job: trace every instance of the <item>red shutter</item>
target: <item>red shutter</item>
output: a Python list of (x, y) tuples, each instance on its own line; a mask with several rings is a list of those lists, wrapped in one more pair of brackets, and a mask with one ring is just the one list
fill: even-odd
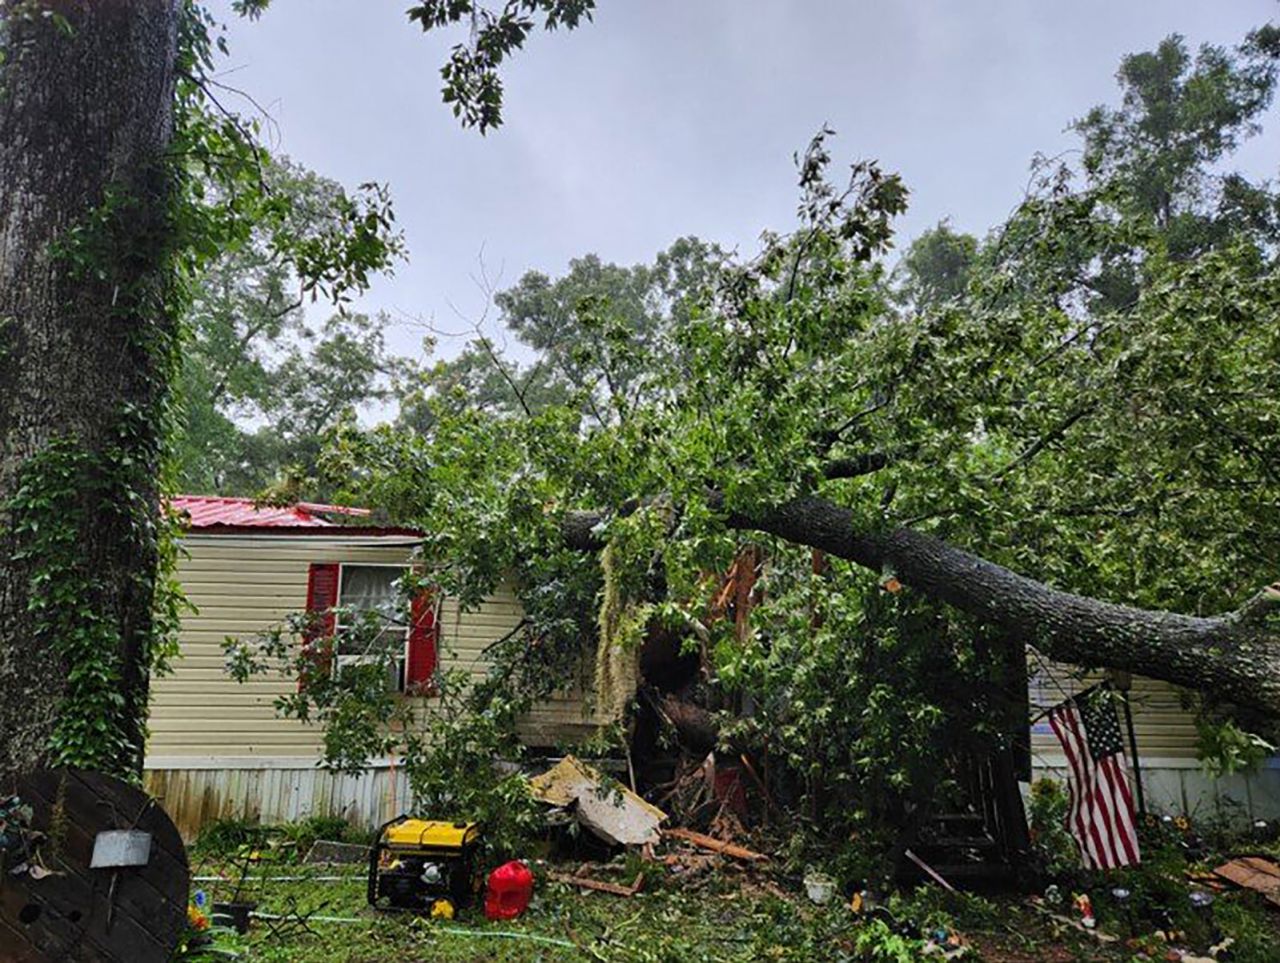
[(309, 616), (309, 625), (303, 636), (303, 654), (309, 664), (299, 671), (299, 689), (304, 688), (310, 678), (326, 676), (330, 671), (332, 659), (332, 641), (336, 626), (336, 617), (333, 609), (337, 606), (338, 600), (340, 566), (336, 563), (313, 563), (309, 565), (306, 609)]
[(419, 694), (429, 694), (433, 688), (433, 678), (438, 664), (437, 643), (438, 629), (436, 621), (435, 593), (429, 590), (420, 593), (411, 600), (410, 627), (405, 679), (406, 691)]

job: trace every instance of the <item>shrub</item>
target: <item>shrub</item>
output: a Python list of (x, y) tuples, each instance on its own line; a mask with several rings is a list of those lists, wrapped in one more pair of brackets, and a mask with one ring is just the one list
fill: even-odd
[(523, 750), (514, 734), (514, 716), (519, 707), (491, 691), (482, 698), (472, 691), (467, 673), (456, 671), (438, 675), (437, 697), (432, 700), (425, 735), (406, 738), (404, 764), (413, 794), (415, 813), (425, 818), (473, 820), (482, 824), (484, 848), (495, 857), (521, 854), (530, 838), (544, 827), (543, 807), (530, 795), (525, 775), (511, 762), (519, 758)]
[(1068, 794), (1059, 782), (1044, 777), (1032, 783), (1028, 811), (1028, 819), (1033, 841), (1033, 851), (1043, 873), (1051, 877), (1058, 877), (1074, 873), (1080, 866), (1079, 849), (1065, 826), (1069, 802)]
[(251, 850), (279, 849), (279, 843), (287, 843), (289, 848), (274, 855), (286, 859), (301, 859), (318, 839), (366, 845), (371, 842), (371, 833), (354, 826), (341, 817), (315, 816), (294, 823), (278, 824), (266, 824), (244, 819), (220, 819), (204, 824), (191, 848), (192, 853), (205, 857), (224, 858), (242, 855)]
[(209, 856), (230, 856), (245, 847), (257, 848), (265, 846), (271, 829), (255, 821), (235, 818), (213, 820), (202, 826), (196, 840), (191, 849), (194, 854)]
[(366, 845), (372, 842), (372, 832), (354, 826), (346, 820), (340, 817), (314, 816), (296, 823), (286, 824), (276, 827), (276, 831), (287, 841), (294, 844), (299, 855), (305, 855), (317, 840), (324, 840)]

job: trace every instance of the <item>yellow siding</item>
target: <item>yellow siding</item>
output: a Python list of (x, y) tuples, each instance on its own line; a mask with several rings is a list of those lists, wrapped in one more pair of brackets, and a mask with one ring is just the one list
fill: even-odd
[[(1136, 741), (1140, 758), (1150, 760), (1195, 760), (1197, 741), (1193, 712), (1183, 708), (1181, 692), (1169, 684), (1136, 675), (1132, 681), (1130, 700)], [(1044, 660), (1032, 653), (1029, 663), (1032, 711), (1034, 716), (1066, 698), (1101, 680), (1102, 676), (1096, 673), (1081, 677), (1079, 671), (1070, 666)], [(1037, 766), (1061, 756), (1061, 748), (1043, 720), (1033, 728), (1032, 747)]]
[[(490, 664), (483, 651), (493, 642), (507, 635), (522, 618), (522, 610), (519, 602), (509, 588), (503, 587), (495, 597), (488, 599), (476, 610), (462, 612), (454, 599), (444, 599), (440, 614), (441, 666), (468, 670), (478, 681), (488, 673)], [(519, 732), (524, 742), (531, 745), (549, 747), (561, 742), (580, 740), (590, 734), (596, 723), (587, 702), (576, 689), (540, 703), (520, 722)]]
[[(184, 618), (180, 634), (180, 655), (171, 674), (154, 682), (149, 755), (157, 759), (231, 757), (241, 760), (294, 757), (315, 759), (321, 742), (317, 729), (275, 716), (274, 698), (292, 691), (292, 680), (261, 677), (240, 685), (225, 675), (221, 644), (228, 636), (248, 637), (305, 608), (309, 563), (324, 562), (404, 564), (412, 549), (404, 538), (338, 538), (307, 536), (192, 536), (186, 538), (178, 576), (197, 612)], [(442, 668), (461, 667), (480, 677), (489, 669), (482, 650), (509, 631), (521, 618), (520, 604), (510, 590), (503, 588), (474, 612), (460, 613), (452, 599), (443, 601), (440, 624)], [(542, 746), (582, 736), (591, 730), (580, 697), (567, 695), (538, 706), (521, 727), (526, 740)]]

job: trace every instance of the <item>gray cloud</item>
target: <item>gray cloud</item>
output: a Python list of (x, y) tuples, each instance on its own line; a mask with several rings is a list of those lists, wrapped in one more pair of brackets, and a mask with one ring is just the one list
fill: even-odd
[[(277, 0), (261, 22), (236, 22), (221, 0), (213, 8), (229, 25), (229, 81), (249, 91), (269, 109), (279, 128), (279, 146), (304, 164), (348, 184), (374, 179), (391, 183), (412, 260), (371, 292), (362, 307), (433, 317), (441, 327), (459, 327), (452, 308), (478, 318), (484, 302), (471, 280), (481, 249), (489, 270), (507, 284), (532, 267), (555, 274), (572, 257), (591, 251), (624, 264), (647, 259), (677, 236), (692, 233), (750, 253), (761, 229), (789, 227), (795, 204), (792, 156), (824, 122), (837, 129), (837, 157), (874, 157), (902, 173), (912, 190), (912, 209), (899, 226), (905, 240), (946, 216), (959, 228), (980, 233), (1004, 218), (1019, 198), (1033, 152), (1055, 153), (1073, 145), (1064, 126), (1096, 103), (1116, 100), (1113, 76), (1122, 54), (1148, 48), (1173, 31), (1192, 42), (1234, 43), (1277, 11), (1271, 0), (1035, 3), (1015, 0), (879, 2), (844, 0), (601, 0), (595, 22), (575, 33), (538, 34), (507, 72), (506, 126), (484, 138), (460, 128), (439, 98), (438, 69), (447, 48), (446, 38), (425, 37), (404, 19), (402, 1)], [(1236, 165), (1258, 177), (1273, 175), (1280, 152), (1280, 129), (1248, 142)], [(412, 353), (420, 333), (407, 326), (394, 335), (397, 348)]]

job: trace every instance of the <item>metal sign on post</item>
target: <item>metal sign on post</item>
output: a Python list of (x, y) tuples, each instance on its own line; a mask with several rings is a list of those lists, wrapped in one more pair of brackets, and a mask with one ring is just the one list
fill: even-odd
[(145, 866), (149, 863), (152, 840), (152, 836), (148, 832), (136, 830), (113, 830), (100, 832), (96, 836), (90, 865), (92, 869)]

